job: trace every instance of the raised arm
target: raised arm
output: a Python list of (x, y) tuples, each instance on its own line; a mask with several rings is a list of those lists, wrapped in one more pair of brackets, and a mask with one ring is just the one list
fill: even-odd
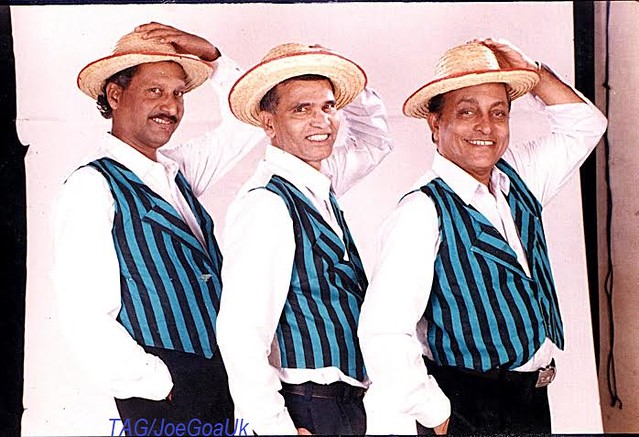
[(334, 191), (338, 196), (343, 194), (373, 170), (392, 150), (393, 144), (389, 135), (386, 109), (381, 99), (373, 89), (365, 88), (363, 92), (352, 102), (342, 109), (342, 122), (341, 129), (346, 132), (341, 131), (331, 156), (322, 162), (321, 171), (331, 178)]
[(518, 172), (541, 203), (546, 204), (558, 193), (596, 147), (607, 126), (607, 121), (603, 114), (587, 99), (578, 91), (562, 80), (547, 66), (534, 62), (508, 41), (487, 39), (478, 41), (483, 43), (493, 50), (501, 64), (505, 67), (538, 69), (540, 80), (530, 94), (535, 97), (534, 105), (548, 120), (550, 127), (550, 134), (509, 147), (504, 156)]
[(228, 106), (228, 94), (234, 82), (243, 72), (236, 63), (226, 56), (222, 55), (218, 48), (203, 38), (160, 23), (150, 23), (138, 27), (136, 31), (143, 32), (143, 38), (155, 38), (173, 43), (179, 52), (197, 56), (206, 61), (213, 67), (213, 73), (208, 82), (213, 89), (216, 100), (214, 106), (219, 109), (220, 123), (205, 134), (180, 145), (165, 146), (160, 151), (180, 164), (181, 170), (189, 182), (196, 196), (200, 196), (207, 187), (222, 177), (260, 142), (266, 137), (262, 130), (239, 121), (232, 115)]

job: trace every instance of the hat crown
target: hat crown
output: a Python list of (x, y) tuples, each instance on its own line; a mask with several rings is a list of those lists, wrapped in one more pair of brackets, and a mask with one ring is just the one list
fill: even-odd
[(287, 56), (304, 55), (302, 54), (317, 53), (325, 52), (328, 50), (319, 46), (311, 46), (299, 43), (285, 43), (274, 47), (266, 54), (262, 60), (262, 63), (270, 61), (279, 58)]
[(500, 70), (499, 64), (494, 52), (483, 44), (473, 43), (469, 43), (447, 50), (440, 59), (435, 68), (435, 79), (462, 74), (481, 71)]
[(175, 47), (169, 42), (159, 42), (156, 38), (142, 39), (142, 32), (135, 32), (135, 31), (122, 36), (117, 42), (112, 54), (117, 55), (131, 53), (162, 53), (174, 55), (178, 55)]

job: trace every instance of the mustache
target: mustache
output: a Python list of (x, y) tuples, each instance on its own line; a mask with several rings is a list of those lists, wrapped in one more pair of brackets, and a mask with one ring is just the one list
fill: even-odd
[(162, 113), (158, 113), (160, 114), (155, 114), (149, 117), (150, 118), (160, 118), (165, 119), (177, 124), (178, 122), (178, 120), (176, 116), (166, 114)]

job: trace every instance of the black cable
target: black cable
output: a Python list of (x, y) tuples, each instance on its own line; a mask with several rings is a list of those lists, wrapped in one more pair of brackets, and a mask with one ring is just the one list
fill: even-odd
[[(614, 342), (615, 338), (614, 331), (613, 302), (613, 295), (614, 275), (612, 259), (612, 220), (613, 204), (610, 180), (610, 150), (607, 130), (603, 136), (605, 156), (605, 177), (607, 198), (606, 205), (606, 227), (607, 249), (607, 271), (604, 282), (604, 289), (606, 296), (608, 315), (609, 339), (610, 346), (607, 359), (607, 381), (608, 389), (611, 399), (611, 406), (618, 405), (619, 409), (622, 409), (623, 404), (620, 398), (618, 397), (616, 375), (616, 370), (614, 354)], [(605, 90), (605, 114), (608, 119), (609, 113), (610, 94), (609, 77), (609, 58), (610, 54), (609, 47), (610, 13), (611, 0), (606, 0), (606, 19), (605, 66), (604, 81), (602, 85)]]

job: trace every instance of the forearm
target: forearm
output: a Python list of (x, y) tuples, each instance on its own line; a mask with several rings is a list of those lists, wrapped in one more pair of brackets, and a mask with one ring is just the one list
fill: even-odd
[(322, 172), (331, 178), (334, 191), (339, 195), (343, 194), (374, 169), (392, 150), (392, 141), (389, 135), (387, 118), (385, 106), (376, 92), (367, 87), (354, 101), (342, 110), (343, 117), (342, 128), (346, 132), (341, 132), (335, 145), (332, 155), (322, 163)]
[(134, 396), (158, 400), (166, 397), (172, 386), (170, 373), (162, 361), (143, 350), (116, 319), (121, 307), (119, 266), (111, 232), (113, 221), (113, 200), (104, 178), (92, 169), (84, 168), (72, 175), (64, 186), (56, 207), (54, 239), (54, 259), (53, 280), (59, 324), (71, 351), (91, 376), (115, 396), (123, 398)]
[[(423, 193), (414, 193), (406, 197), (404, 202), (384, 223), (380, 236), (380, 254), (360, 314), (358, 334), (368, 374), (372, 382), (367, 402), (373, 409), (382, 409), (394, 413), (395, 417), (409, 415), (426, 426), (433, 427), (443, 422), (450, 414), (450, 403), (433, 378), (429, 376), (422, 358), (422, 346), (416, 335), (417, 330), (425, 328), (418, 323), (422, 318), (428, 303), (433, 275), (433, 266), (438, 245), (437, 213), (431, 201)], [(390, 429), (381, 429), (374, 432), (388, 433)]]
[(542, 103), (535, 101), (541, 112), (547, 119), (550, 126), (550, 134), (509, 147), (504, 157), (517, 171), (541, 203), (545, 205), (557, 194), (595, 148), (606, 129), (607, 121), (601, 112), (590, 102), (582, 100), (578, 103), (560, 104), (546, 106)]
[(232, 114), (228, 106), (228, 94), (235, 81), (243, 72), (235, 62), (223, 54), (214, 64), (214, 71), (208, 82), (215, 100), (211, 105), (219, 110), (219, 123), (204, 134), (177, 146), (173, 146), (161, 149), (163, 153), (169, 156), (180, 164), (181, 170), (189, 182), (196, 196), (200, 196), (207, 187), (219, 180), (226, 174), (257, 145), (265, 139), (265, 134), (261, 129), (239, 121)]
[(548, 67), (541, 63), (538, 71), (540, 78), (540, 80), (530, 93), (538, 97), (547, 105), (552, 105), (570, 103), (584, 103), (585, 101), (569, 86), (554, 74)]

